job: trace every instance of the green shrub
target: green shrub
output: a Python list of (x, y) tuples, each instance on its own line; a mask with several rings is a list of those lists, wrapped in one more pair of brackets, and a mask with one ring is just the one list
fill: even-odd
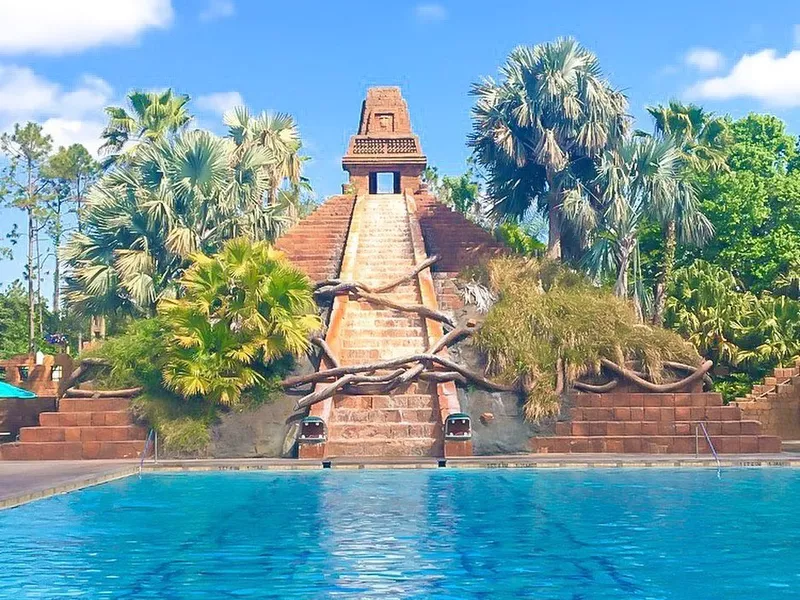
[(545, 250), (546, 245), (517, 223), (510, 221), (506, 221), (499, 225), (496, 230), (496, 235), (498, 239), (515, 252), (527, 256), (538, 256)]
[(158, 317), (133, 321), (123, 334), (110, 338), (86, 355), (106, 358), (111, 367), (96, 380), (101, 388), (112, 389), (142, 386), (143, 392), (133, 403), (135, 411), (156, 428), (165, 447), (182, 453), (195, 453), (206, 447), (210, 439), (210, 426), (216, 421), (220, 407), (248, 410), (267, 402), (280, 390), (279, 381), (292, 367), (294, 355), (300, 354), (308, 347), (308, 336), (321, 325), (308, 278), (288, 262), (283, 255), (266, 244), (237, 239), (227, 243), (222, 252), (215, 256), (193, 255), (194, 262), (181, 279), (182, 298), (161, 302)]
[(271, 363), (287, 355), (300, 355), (308, 348), (310, 335), (321, 326), (309, 280), (301, 271), (290, 264), (283, 254), (267, 245), (241, 238), (228, 241), (220, 253), (210, 256), (199, 253), (192, 256), (193, 263), (181, 279), (182, 298), (162, 301), (158, 309), (169, 329), (169, 343), (162, 376), (167, 387), (187, 398), (201, 396), (214, 403), (232, 406), (238, 403), (243, 390), (264, 385), (271, 372)]
[(757, 295), (743, 289), (742, 284), (729, 272), (718, 266), (698, 259), (692, 265), (676, 270), (673, 278), (665, 316), (667, 325), (690, 340), (702, 355), (714, 361), (721, 369), (715, 380), (715, 390), (720, 391), (728, 402), (749, 392), (753, 384), (761, 379), (777, 366), (794, 364), (800, 352), (800, 302), (786, 296), (775, 296), (766, 292)]

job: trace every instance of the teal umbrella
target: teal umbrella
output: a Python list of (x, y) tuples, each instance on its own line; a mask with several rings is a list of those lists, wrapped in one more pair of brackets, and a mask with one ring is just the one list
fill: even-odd
[(28, 399), (38, 397), (34, 393), (11, 385), (4, 382), (0, 382), (0, 398), (15, 398)]

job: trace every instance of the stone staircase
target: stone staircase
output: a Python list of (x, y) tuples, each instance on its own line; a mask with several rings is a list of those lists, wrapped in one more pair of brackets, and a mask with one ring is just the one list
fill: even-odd
[(276, 242), (276, 247), (285, 252), (294, 265), (300, 268), (313, 280), (320, 280), (336, 276), (339, 271), (355, 200), (354, 196), (333, 196), (328, 199), (316, 210), (293, 227)]
[(44, 412), (39, 415), (39, 426), (20, 428), (19, 441), (0, 445), (0, 460), (68, 460), (91, 459), (131, 459), (139, 457), (144, 448), (147, 430), (134, 424), (129, 409), (129, 400), (125, 398), (61, 398), (57, 412)]
[[(723, 406), (721, 394), (707, 392), (686, 393), (634, 393), (602, 394), (574, 393), (574, 406), (570, 410), (571, 421), (556, 422), (555, 436), (531, 438), (532, 452), (569, 453), (664, 453), (691, 454), (695, 452), (697, 440), (696, 429), (698, 422), (704, 422), (717, 453), (777, 453), (782, 450), (779, 437), (761, 434), (761, 424), (755, 420), (743, 419), (741, 408), (731, 405)], [(710, 449), (700, 430), (698, 448), (700, 453), (710, 453)]]
[[(438, 421), (436, 386), (422, 383), (411, 383), (403, 388), (386, 395), (335, 395), (328, 425), (328, 439), (326, 451), (328, 456), (429, 456), (442, 454), (441, 426)], [(388, 283), (411, 271), (416, 264), (406, 200), (402, 195), (379, 194), (361, 197), (353, 278), (371, 286)], [(374, 306), (366, 302), (349, 301), (342, 322), (340, 363), (345, 366), (406, 355), (422, 351), (429, 345), (424, 320), (416, 316)], [(416, 278), (385, 294), (388, 299), (407, 304), (417, 304), (421, 302), (419, 285)]]
[(771, 376), (765, 378), (763, 384), (754, 385), (752, 391), (743, 398), (738, 398), (734, 404), (739, 407), (745, 416), (760, 421), (765, 431), (778, 436), (784, 440), (800, 440), (800, 359), (793, 367), (776, 368)]

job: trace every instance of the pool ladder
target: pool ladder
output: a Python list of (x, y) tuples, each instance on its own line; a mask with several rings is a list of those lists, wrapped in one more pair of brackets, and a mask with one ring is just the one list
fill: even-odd
[(140, 457), (139, 470), (139, 476), (141, 477), (142, 470), (144, 461), (152, 445), (154, 449), (154, 461), (158, 462), (157, 461), (157, 450), (158, 448), (157, 433), (155, 429), (151, 428), (149, 432), (143, 449)]
[(705, 422), (703, 421), (698, 421), (695, 431), (696, 451), (696, 457), (699, 457), (699, 432), (701, 429), (715, 460), (717, 465), (717, 474), (720, 478), (721, 468), (721, 463), (717, 452), (708, 433)]

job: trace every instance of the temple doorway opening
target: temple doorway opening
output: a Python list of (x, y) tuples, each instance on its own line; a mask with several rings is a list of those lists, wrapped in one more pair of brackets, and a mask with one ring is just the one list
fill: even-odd
[(400, 172), (376, 172), (370, 173), (369, 184), (369, 194), (397, 194), (401, 193), (401, 181)]

